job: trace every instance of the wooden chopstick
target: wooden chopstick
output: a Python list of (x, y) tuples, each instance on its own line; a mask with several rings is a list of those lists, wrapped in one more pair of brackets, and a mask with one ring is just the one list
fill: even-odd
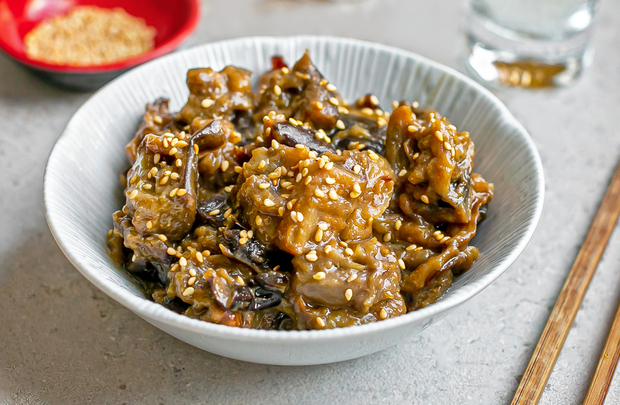
[(583, 405), (602, 405), (604, 401), (620, 356), (620, 305), (617, 311), (606, 342), (600, 357), (598, 365), (583, 403)]
[(589, 285), (620, 213), (620, 166), (618, 166), (584, 242), (558, 298), (513, 399), (511, 405), (533, 405), (537, 404), (542, 394)]

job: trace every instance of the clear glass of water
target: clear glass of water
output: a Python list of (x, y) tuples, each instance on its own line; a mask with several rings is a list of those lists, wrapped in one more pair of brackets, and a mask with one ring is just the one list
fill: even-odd
[(575, 81), (592, 60), (593, 51), (589, 44), (590, 34), (599, 0), (468, 0), (469, 4), (466, 28), (468, 50), (466, 61), (468, 72), (473, 76), (484, 82), (519, 87), (552, 87), (568, 85)]

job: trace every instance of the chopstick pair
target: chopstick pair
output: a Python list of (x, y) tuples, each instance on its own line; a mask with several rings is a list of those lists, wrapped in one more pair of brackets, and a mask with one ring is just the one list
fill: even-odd
[[(584, 242), (558, 298), (513, 399), (511, 405), (534, 405), (538, 403), (590, 283), (620, 214), (620, 165), (619, 165), (605, 195)], [(603, 404), (620, 355), (620, 308), (619, 307), (595, 372), (583, 405)]]

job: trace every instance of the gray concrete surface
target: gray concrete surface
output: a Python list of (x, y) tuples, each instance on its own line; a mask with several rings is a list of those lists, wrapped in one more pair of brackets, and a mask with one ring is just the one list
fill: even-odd
[[(546, 171), (547, 195), (543, 217), (533, 240), (518, 261), (497, 282), (435, 326), (393, 348), (365, 358), (333, 365), (293, 368), (256, 365), (225, 359), (187, 346), (146, 323), (99, 292), (70, 265), (56, 245), (45, 222), (42, 199), (42, 178), (47, 155), (70, 116), (89, 96), (61, 90), (46, 84), (0, 55), (0, 287), (0, 404), (243, 404), (322, 404), (326, 403), (353, 404), (508, 404), (513, 394), (620, 156), (620, 138), (617, 121), (620, 104), (620, 55), (618, 51), (620, 1), (604, 0), (594, 39), (597, 52), (593, 67), (576, 86), (560, 91), (528, 93), (505, 91), (498, 94), (531, 133), (540, 151)], [(201, 26), (188, 45), (245, 35), (331, 34), (373, 40), (410, 50), (463, 70), (459, 57), (462, 45), (459, 27), (462, 5), (460, 0), (385, 0), (343, 5), (323, 2), (215, 0), (206, 2)], [(542, 404), (579, 404), (582, 400), (620, 297), (620, 233), (615, 232), (544, 394)], [(612, 385), (606, 404), (620, 404), (620, 378)]]

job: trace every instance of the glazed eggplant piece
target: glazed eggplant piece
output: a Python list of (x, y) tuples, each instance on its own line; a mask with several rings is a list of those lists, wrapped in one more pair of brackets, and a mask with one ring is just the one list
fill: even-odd
[(162, 134), (166, 132), (171, 132), (176, 133), (180, 132), (174, 120), (174, 116), (170, 113), (168, 108), (169, 100), (164, 98), (159, 98), (152, 104), (147, 104), (145, 113), (142, 118), (139, 128), (131, 142), (125, 146), (126, 153), (131, 164), (136, 161), (138, 154), (138, 149), (144, 137), (149, 134)]
[(232, 66), (227, 66), (221, 72), (216, 72), (209, 68), (190, 69), (187, 74), (187, 83), (190, 93), (187, 103), (180, 112), (180, 116), (185, 123), (190, 124), (195, 118), (210, 119), (218, 118), (238, 123), (244, 116), (248, 119), (252, 115), (254, 107), (254, 96), (251, 89), (251, 72)]
[(254, 117), (255, 121), (260, 122), (269, 112), (274, 111), (285, 116), (287, 120), (291, 118), (317, 130), (321, 129), (328, 132), (335, 128), (338, 120), (338, 106), (341, 102), (334, 85), (330, 85), (311, 61), (307, 51), (291, 70), (285, 66), (273, 70), (265, 74), (260, 80), (260, 95), (256, 113)]
[(409, 107), (403, 106), (393, 112), (387, 132), (386, 145), (386, 156), (402, 180), (399, 184), (402, 188), (400, 199), (401, 208), (408, 214), (419, 214), (429, 221), (436, 223), (446, 222), (455, 223), (468, 223), (471, 217), (470, 186), (474, 155), (474, 146), (468, 132), (458, 132), (455, 127), (437, 113), (429, 110), (421, 110), (417, 117)]

